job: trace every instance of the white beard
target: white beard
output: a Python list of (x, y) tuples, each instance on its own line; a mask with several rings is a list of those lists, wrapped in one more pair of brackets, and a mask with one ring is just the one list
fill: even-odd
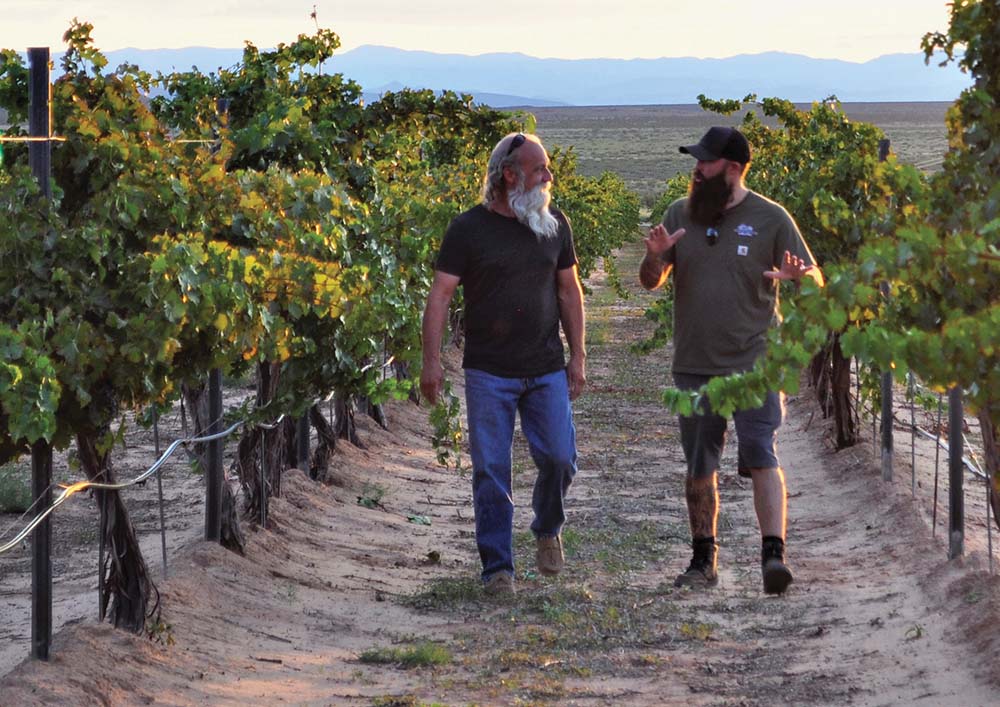
[(527, 226), (540, 238), (553, 238), (557, 235), (559, 228), (559, 223), (549, 210), (551, 195), (548, 189), (548, 184), (540, 184), (530, 191), (525, 191), (522, 184), (518, 184), (517, 188), (508, 193), (508, 205), (514, 213), (519, 222)]

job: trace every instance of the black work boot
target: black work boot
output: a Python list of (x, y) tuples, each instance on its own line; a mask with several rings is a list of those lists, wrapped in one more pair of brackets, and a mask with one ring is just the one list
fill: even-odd
[(761, 559), (762, 563), (762, 569), (763, 587), (766, 594), (782, 595), (793, 580), (791, 572), (784, 562), (784, 541), (777, 537), (769, 536), (763, 538)]
[(692, 543), (693, 555), (690, 564), (685, 572), (677, 576), (674, 582), (674, 587), (689, 587), (693, 589), (698, 589), (714, 587), (718, 584), (717, 563), (717, 547), (714, 536), (709, 538), (695, 538)]

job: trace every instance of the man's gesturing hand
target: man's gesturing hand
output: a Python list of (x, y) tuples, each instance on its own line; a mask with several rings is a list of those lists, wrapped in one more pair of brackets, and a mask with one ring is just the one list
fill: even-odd
[(685, 233), (685, 229), (681, 228), (672, 234), (669, 233), (663, 224), (658, 224), (649, 230), (648, 235), (644, 240), (648, 253), (652, 255), (659, 256), (669, 250)]
[(808, 263), (799, 257), (790, 253), (786, 250), (779, 269), (763, 272), (765, 278), (776, 280), (793, 280), (798, 281), (811, 270), (814, 266)]

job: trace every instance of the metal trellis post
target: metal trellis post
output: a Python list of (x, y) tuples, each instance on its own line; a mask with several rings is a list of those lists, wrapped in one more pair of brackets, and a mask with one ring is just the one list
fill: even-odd
[[(222, 466), (223, 456), (223, 441), (221, 438), (208, 441), (208, 458), (206, 478), (206, 489), (205, 540), (219, 542), (221, 537), (222, 496), (224, 479)], [(222, 431), (222, 377), (220, 369), (214, 368), (209, 373), (209, 435), (215, 435)]]
[(949, 559), (954, 559), (963, 555), (964, 551), (964, 495), (963, 480), (964, 466), (963, 457), (964, 453), (963, 430), (964, 423), (963, 408), (963, 389), (957, 385), (949, 391), (949, 511)]
[(916, 449), (915, 445), (916, 431), (915, 409), (916, 405), (914, 388), (915, 384), (915, 378), (913, 372), (909, 370), (908, 375), (908, 395), (910, 407), (911, 441), (911, 495), (915, 496), (916, 492), (916, 470), (915, 463)]
[[(29, 136), (46, 139), (29, 143), (29, 161), (32, 171), (40, 186), (43, 197), (48, 200), (51, 196), (51, 144), (47, 139), (51, 136), (50, 113), (50, 51), (48, 47), (28, 49), (30, 69), (29, 80)], [(51, 552), (51, 524), (47, 517), (34, 531), (32, 537), (32, 657), (48, 661), (52, 630), (52, 577)], [(40, 440), (32, 445), (32, 492), (34, 500), (42, 509), (51, 506), (52, 447), (46, 440)]]
[[(891, 370), (881, 372), (881, 458), (882, 480), (891, 481), (893, 477), (893, 384)], [(889, 153), (890, 141), (882, 138), (879, 142), (879, 161), (883, 163), (887, 158)], [(888, 282), (883, 282), (880, 287), (883, 297), (888, 301), (890, 294), (890, 287)]]

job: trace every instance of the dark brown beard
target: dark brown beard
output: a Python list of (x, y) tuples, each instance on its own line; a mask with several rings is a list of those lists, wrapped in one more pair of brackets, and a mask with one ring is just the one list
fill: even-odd
[(689, 190), (688, 209), (691, 220), (698, 225), (709, 227), (717, 225), (721, 219), (726, 206), (732, 195), (732, 188), (726, 181), (724, 172), (710, 178), (702, 178), (700, 182), (692, 179)]

